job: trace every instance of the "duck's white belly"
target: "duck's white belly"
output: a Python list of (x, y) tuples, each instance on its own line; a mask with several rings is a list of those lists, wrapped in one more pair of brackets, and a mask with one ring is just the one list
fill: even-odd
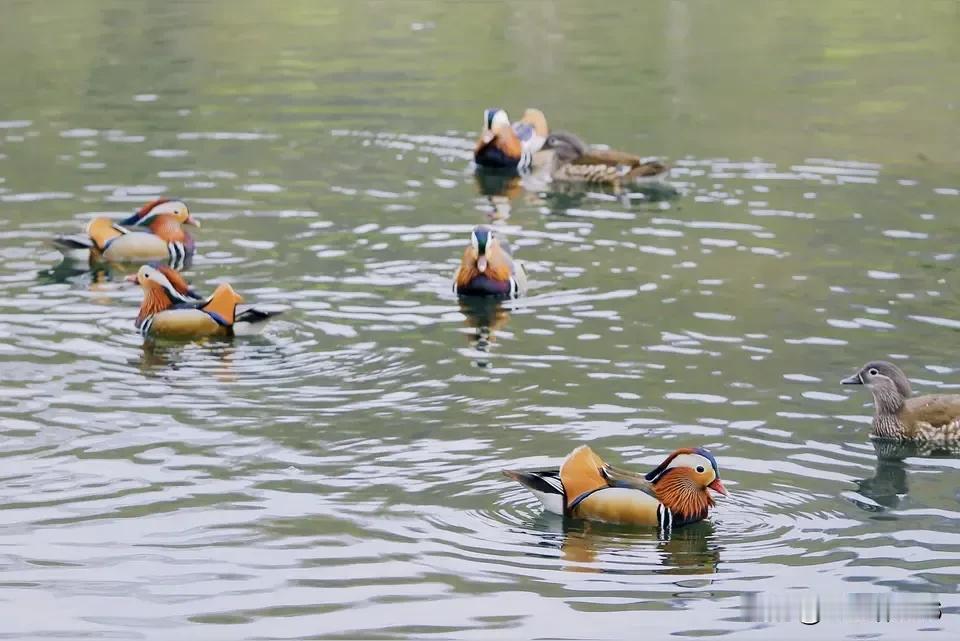
[(151, 233), (137, 232), (131, 232), (118, 237), (111, 241), (103, 253), (104, 259), (117, 262), (143, 260), (165, 259), (170, 256), (169, 244), (161, 238)]

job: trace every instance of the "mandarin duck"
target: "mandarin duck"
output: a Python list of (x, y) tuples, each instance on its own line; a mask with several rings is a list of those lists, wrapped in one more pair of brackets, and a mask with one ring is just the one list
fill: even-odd
[(550, 165), (550, 175), (554, 181), (606, 184), (618, 187), (631, 182), (659, 180), (668, 174), (669, 167), (657, 161), (645, 161), (640, 157), (621, 151), (598, 149), (587, 145), (576, 135), (566, 132), (557, 132), (549, 134), (543, 146), (544, 163)]
[(55, 245), (64, 250), (89, 249), (91, 261), (124, 262), (168, 261), (172, 266), (182, 268), (194, 251), (194, 240), (181, 226), (190, 225), (200, 228), (200, 224), (190, 213), (185, 203), (179, 200), (157, 199), (146, 204), (129, 217), (118, 222), (105, 217), (94, 218), (86, 226), (84, 235), (60, 236), (54, 240)]
[(509, 247), (491, 227), (486, 225), (478, 225), (471, 232), (470, 243), (464, 251), (460, 265), (454, 275), (453, 291), (460, 296), (492, 296), (504, 298), (513, 298), (525, 294), (527, 290), (527, 278), (525, 269), (522, 264), (513, 262)]
[(545, 144), (549, 131), (544, 114), (538, 109), (527, 109), (520, 121), (511, 124), (508, 115), (503, 109), (489, 108), (484, 111), (483, 120), (483, 131), (474, 148), (474, 160), (478, 166), (496, 169), (527, 170), (537, 162), (537, 154)]
[(616, 468), (606, 463), (587, 446), (583, 444), (567, 456), (559, 468), (530, 471), (505, 470), (504, 474), (522, 484), (538, 498), (547, 511), (573, 518), (631, 525), (656, 526), (663, 532), (705, 519), (714, 502), (707, 489), (729, 496), (719, 476), (717, 460), (704, 448), (678, 448), (652, 471), (644, 475)]
[(144, 264), (135, 275), (128, 276), (129, 281), (138, 283), (143, 288), (144, 298), (134, 325), (145, 337), (192, 338), (211, 336), (233, 336), (238, 325), (261, 323), (279, 314), (250, 308), (237, 314), (236, 306), (244, 300), (228, 283), (220, 283), (211, 295), (204, 299), (193, 292), (181, 274), (166, 266), (155, 267)]
[(866, 385), (872, 393), (874, 401), (874, 415), (870, 437), (874, 438), (937, 444), (951, 444), (960, 442), (960, 395), (935, 394), (912, 397), (912, 390), (906, 375), (894, 364), (884, 361), (870, 361), (857, 372), (841, 381), (845, 385)]

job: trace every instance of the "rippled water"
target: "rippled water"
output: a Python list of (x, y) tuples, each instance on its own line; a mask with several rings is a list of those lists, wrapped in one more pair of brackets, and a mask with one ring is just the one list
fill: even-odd
[[(922, 392), (960, 386), (954, 346), (960, 319), (953, 280), (960, 181), (956, 176), (959, 51), (956, 8), (921, 5), (907, 12), (881, 1), (851, 18), (852, 4), (736, 6), (669, 2), (643, 13), (620, 1), (597, 13), (575, 4), (283, 3), (129, 3), (105, 0), (77, 4), (5, 2), (0, 42), (0, 345), (0, 462), (0, 637), (11, 638), (219, 639), (325, 637), (620, 638), (637, 627), (684, 637), (731, 633), (765, 640), (772, 631), (743, 617), (741, 596), (753, 592), (920, 592), (940, 595), (942, 621), (818, 628), (833, 635), (952, 637), (960, 607), (960, 458), (876, 451), (867, 438), (870, 397), (839, 387), (838, 380), (872, 357), (897, 358)], [(123, 214), (155, 195), (182, 196), (203, 224), (190, 277), (205, 292), (225, 278), (250, 300), (287, 309), (260, 337), (184, 344), (145, 344), (132, 327), (141, 294), (112, 273), (64, 262), (48, 241), (96, 214)], [(618, 463), (649, 469), (673, 448), (694, 443), (713, 449), (732, 496), (704, 523), (662, 540), (647, 532), (560, 522), (498, 470), (554, 463), (581, 441)], [(468, 160), (481, 108), (541, 106), (557, 127), (673, 162), (671, 185), (628, 193), (511, 190), (505, 197), (473, 177)], [(531, 297), (501, 306), (460, 306), (448, 283), (471, 226), (490, 219), (502, 226), (530, 273)], [(805, 631), (797, 626), (775, 628), (779, 639)]]

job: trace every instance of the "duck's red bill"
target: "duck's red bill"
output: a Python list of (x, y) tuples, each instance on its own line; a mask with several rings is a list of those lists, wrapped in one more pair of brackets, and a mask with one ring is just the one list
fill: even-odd
[(125, 282), (138, 283), (138, 272), (134, 272), (134, 273), (127, 275), (124, 279)]
[(717, 478), (707, 486), (707, 487), (725, 496), (729, 496), (729, 493), (719, 478)]

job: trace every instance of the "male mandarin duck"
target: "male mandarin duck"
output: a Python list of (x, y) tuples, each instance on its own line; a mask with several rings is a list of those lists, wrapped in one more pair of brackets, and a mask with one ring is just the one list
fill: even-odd
[(875, 438), (926, 443), (950, 444), (960, 442), (960, 395), (935, 394), (912, 397), (912, 390), (906, 375), (894, 364), (884, 361), (870, 361), (854, 374), (841, 380), (842, 384), (867, 386), (873, 394), (875, 411), (872, 426), (871, 437)]
[(527, 281), (526, 272), (522, 264), (514, 262), (509, 252), (509, 247), (492, 228), (486, 225), (478, 225), (471, 233), (470, 243), (464, 251), (460, 265), (454, 274), (453, 291), (462, 296), (491, 296), (511, 298), (525, 294), (527, 290)]
[(91, 259), (112, 262), (139, 262), (165, 260), (176, 267), (182, 267), (194, 249), (194, 240), (181, 226), (190, 225), (200, 228), (200, 224), (190, 213), (185, 203), (179, 200), (157, 199), (146, 204), (129, 217), (119, 222), (103, 217), (96, 217), (88, 223), (83, 236), (62, 236), (55, 239), (55, 244), (64, 250), (87, 249), (91, 251)]
[(244, 300), (228, 283), (220, 283), (210, 297), (202, 299), (192, 291), (187, 283), (179, 273), (166, 266), (155, 267), (145, 265), (127, 279), (138, 284), (143, 288), (144, 296), (135, 324), (142, 335), (151, 337), (190, 338), (213, 336), (233, 336), (238, 324), (253, 324), (265, 321), (279, 313), (250, 309), (237, 313), (236, 305)]
[(607, 184), (617, 186), (636, 181), (650, 181), (660, 179), (668, 173), (669, 167), (657, 161), (645, 161), (639, 157), (628, 153), (612, 150), (606, 150), (589, 147), (578, 137), (568, 132), (555, 132), (548, 136), (543, 146), (544, 163), (551, 165), (550, 173), (553, 179), (559, 181)]
[(474, 148), (474, 158), (477, 165), (490, 168), (521, 170), (529, 169), (536, 162), (536, 155), (544, 145), (549, 132), (544, 114), (538, 109), (527, 109), (520, 121), (511, 124), (508, 115), (503, 109), (489, 108), (484, 111), (482, 133)]
[(606, 463), (587, 446), (583, 444), (568, 455), (559, 468), (530, 471), (505, 470), (504, 474), (522, 484), (536, 496), (548, 511), (568, 517), (629, 525), (656, 526), (663, 531), (704, 520), (715, 503), (707, 489), (729, 496), (719, 476), (717, 460), (704, 448), (678, 448), (652, 471), (643, 475), (616, 468)]

